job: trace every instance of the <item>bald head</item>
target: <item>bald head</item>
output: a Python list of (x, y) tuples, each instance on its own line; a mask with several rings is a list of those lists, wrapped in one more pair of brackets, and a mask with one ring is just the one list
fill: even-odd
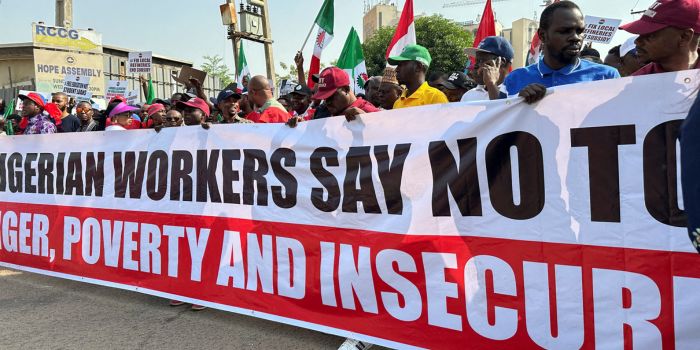
[(269, 84), (268, 79), (264, 76), (259, 75), (251, 78), (248, 84), (249, 98), (256, 106), (261, 106), (274, 97)]
[(249, 91), (250, 89), (261, 90), (269, 90), (270, 88), (268, 80), (265, 76), (260, 75), (252, 77), (248, 84)]

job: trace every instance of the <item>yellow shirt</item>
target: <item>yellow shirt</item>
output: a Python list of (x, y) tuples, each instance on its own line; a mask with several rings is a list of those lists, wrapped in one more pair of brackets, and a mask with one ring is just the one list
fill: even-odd
[(404, 90), (400, 98), (395, 101), (393, 108), (396, 109), (426, 105), (447, 103), (449, 102), (444, 93), (437, 89), (429, 86), (427, 82), (425, 82), (410, 96), (406, 96), (408, 90)]

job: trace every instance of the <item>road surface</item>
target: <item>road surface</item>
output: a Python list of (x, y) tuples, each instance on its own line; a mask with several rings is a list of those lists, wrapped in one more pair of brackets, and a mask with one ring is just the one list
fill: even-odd
[(345, 339), (339, 337), (246, 316), (210, 309), (194, 312), (188, 306), (170, 307), (167, 300), (143, 294), (7, 269), (0, 267), (0, 349), (236, 349), (337, 349)]

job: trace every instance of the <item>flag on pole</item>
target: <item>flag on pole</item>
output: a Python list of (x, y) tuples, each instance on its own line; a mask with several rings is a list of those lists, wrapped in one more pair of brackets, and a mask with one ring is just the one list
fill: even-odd
[(325, 0), (315, 20), (315, 24), (319, 27), (319, 30), (315, 40), (313, 57), (312, 57), (308, 74), (308, 78), (307, 87), (312, 88), (314, 84), (312, 80), (312, 76), (319, 73), (320, 71), (321, 56), (323, 51), (333, 39), (334, 17), (334, 0)]
[(413, 6), (413, 0), (406, 0), (402, 13), (393, 38), (386, 52), (386, 59), (393, 56), (399, 56), (405, 47), (408, 45), (417, 44), (416, 39)]
[(6, 107), (4, 113), (3, 118), (5, 122), (5, 130), (7, 135), (14, 135), (14, 131), (12, 123), (12, 121), (8, 120), (8, 118), (12, 113), (15, 109), (15, 101), (13, 98)]
[[(538, 32), (536, 31), (532, 39), (529, 51), (528, 52), (526, 61), (526, 65), (531, 65), (536, 63), (539, 61), (541, 50), (541, 43)], [(559, 2), (559, 0), (555, 0), (550, 3)]]
[[(473, 42), (473, 47), (477, 48), (483, 39), (490, 36), (496, 36), (495, 16), (494, 15), (491, 3), (491, 0), (487, 0), (480, 22), (476, 35)], [(475, 58), (471, 56), (470, 61), (470, 67), (474, 66)]]
[(152, 79), (149, 78), (148, 83), (148, 89), (146, 99), (147, 104), (152, 104), (155, 99), (156, 99), (155, 92), (152, 82)]
[(243, 43), (241, 41), (239, 49), (239, 52), (237, 66), (238, 72), (237, 70), (236, 75), (237, 79), (236, 92), (242, 93), (244, 89), (243, 82), (244, 78), (247, 77), (249, 81), (251, 75), (250, 71), (245, 55), (243, 47)]
[(353, 26), (346, 40), (346, 41), (337, 63), (337, 67), (345, 70), (354, 83), (353, 87), (354, 94), (365, 93), (364, 87), (369, 77), (368, 76), (362, 47), (361, 45), (359, 36)]

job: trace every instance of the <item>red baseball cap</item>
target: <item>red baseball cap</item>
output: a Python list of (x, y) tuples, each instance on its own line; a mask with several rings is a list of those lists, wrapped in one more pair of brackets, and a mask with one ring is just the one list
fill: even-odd
[(193, 98), (185, 102), (181, 101), (177, 102), (177, 105), (185, 106), (199, 109), (208, 117), (210, 114), (210, 110), (209, 106), (203, 99), (199, 98)]
[(700, 33), (700, 0), (659, 0), (654, 2), (639, 20), (623, 25), (619, 28), (634, 34), (644, 35), (652, 33), (670, 26), (685, 29), (689, 28), (694, 30), (696, 33)]
[(42, 109), (45, 108), (45, 104), (44, 99), (40, 94), (33, 92), (32, 92), (25, 95), (21, 94), (17, 96), (23, 101), (28, 99), (32, 101), (42, 108)]
[(312, 96), (313, 99), (320, 100), (324, 100), (332, 96), (337, 90), (339, 88), (346, 86), (350, 86), (350, 80), (348, 74), (342, 69), (335, 67), (330, 67), (322, 71), (319, 76), (319, 80), (316, 85), (318, 89), (317, 93)]
[(127, 99), (121, 95), (117, 95), (113, 97), (112, 97), (108, 103), (109, 104), (110, 104), (116, 101), (125, 102), (127, 102)]

